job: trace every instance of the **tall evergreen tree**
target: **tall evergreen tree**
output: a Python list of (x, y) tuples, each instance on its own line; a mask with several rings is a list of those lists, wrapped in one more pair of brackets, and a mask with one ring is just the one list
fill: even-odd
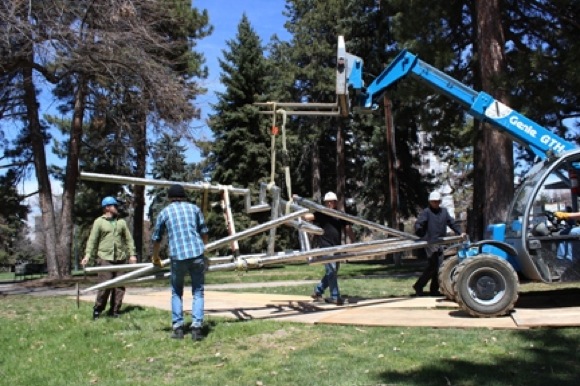
[(17, 239), (24, 229), (26, 229), (26, 222), (29, 211), (29, 207), (23, 204), (24, 197), (17, 192), (16, 185), (18, 177), (14, 170), (10, 169), (4, 175), (0, 176), (0, 197), (2, 197), (2, 205), (0, 205), (0, 265), (9, 264), (14, 264), (15, 256), (19, 254), (15, 249)]
[[(244, 13), (238, 27), (236, 37), (226, 42), (228, 49), (223, 51), (223, 59), (218, 60), (222, 71), (220, 78), (222, 83), (226, 88), (223, 93), (218, 93), (218, 102), (213, 106), (216, 113), (210, 116), (209, 125), (215, 138), (209, 159), (213, 170), (211, 179), (215, 183), (251, 188), (256, 193), (260, 183), (267, 183), (270, 172), (270, 151), (269, 120), (258, 114), (258, 110), (253, 103), (266, 101), (268, 88), (266, 81), (269, 71), (261, 41)], [(250, 227), (251, 219), (243, 213), (243, 206), (241, 201), (232, 200), (235, 227), (241, 229)], [(240, 252), (246, 252), (265, 249), (265, 239), (259, 236), (240, 242)], [(224, 237), (228, 233), (220, 215), (214, 215), (210, 224), (223, 224), (211, 231)], [(275, 180), (279, 187), (283, 179), (279, 178)]]

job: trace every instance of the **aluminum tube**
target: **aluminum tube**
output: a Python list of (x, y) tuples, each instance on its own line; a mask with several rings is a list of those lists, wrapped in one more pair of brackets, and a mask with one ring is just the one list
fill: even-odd
[(86, 267), (83, 271), (90, 272), (105, 272), (126, 271), (131, 271), (140, 268), (144, 267), (149, 266), (150, 263), (136, 263), (134, 264), (123, 264), (106, 266)]
[(298, 233), (301, 251), (308, 251), (311, 249), (310, 242), (309, 238), (307, 233), (303, 231), (299, 231)]
[[(271, 190), (271, 196), (272, 200), (271, 209), (271, 214), (270, 218), (275, 219), (279, 217), (280, 213), (280, 189), (274, 185)], [(270, 229), (268, 240), (267, 251), (268, 255), (273, 255), (275, 251), (275, 244), (277, 229), (276, 227)]]
[(230, 255), (228, 256), (213, 257), (208, 259), (208, 260), (210, 264), (216, 264), (224, 262), (230, 262), (236, 259), (237, 258), (232, 255)]
[(302, 232), (305, 232), (310, 234), (319, 235), (323, 235), (325, 231), (321, 228), (311, 223), (304, 221), (299, 220), (295, 220), (293, 221), (289, 221), (286, 225), (292, 226), (294, 228)]
[(251, 202), (251, 193), (250, 189), (245, 196), (244, 205), (245, 203), (245, 211), (249, 214), (257, 212), (261, 212), (270, 209), (270, 205), (266, 203), (266, 195), (268, 188), (265, 183), (260, 184), (259, 197), (259, 203), (253, 206)]
[[(231, 207), (230, 198), (228, 190), (222, 190), (222, 204), (224, 211), (224, 216), (229, 235), (235, 235), (236, 233), (234, 218), (232, 214)], [(239, 254), (239, 246), (238, 241), (233, 241), (230, 246), (232, 251), (235, 255)]]
[(272, 103), (264, 102), (257, 102), (252, 105), (263, 107), (273, 107), (274, 105), (277, 107), (294, 107), (315, 108), (336, 108), (338, 107), (336, 103), (318, 103), (284, 102), (270, 102)]
[(325, 214), (357, 224), (365, 226), (369, 228), (381, 231), (408, 239), (415, 240), (419, 239), (417, 236), (391, 228), (366, 220), (359, 217), (353, 216), (343, 212), (328, 208), (324, 206), (303, 198), (299, 197), (294, 200), (299, 205)]
[[(287, 110), (287, 115), (290, 116), (339, 116), (341, 112), (337, 111), (297, 111)], [(272, 115), (275, 113), (271, 111), (260, 111), (259, 114)]]
[[(338, 255), (332, 256), (323, 256), (314, 258), (309, 260), (309, 264), (318, 264), (341, 261), (356, 258), (386, 254), (394, 253), (412, 250), (425, 247), (425, 246), (435, 244), (424, 241), (415, 242), (409, 241), (405, 241), (400, 243), (396, 243), (384, 248), (373, 249), (360, 252), (346, 253), (339, 256)], [(454, 243), (456, 240), (449, 240), (443, 243)], [(442, 244), (441, 242), (436, 244)]]
[(219, 193), (223, 191), (227, 191), (231, 194), (240, 196), (244, 196), (251, 191), (246, 188), (237, 188), (230, 185), (213, 185), (205, 183), (191, 183), (163, 180), (158, 180), (134, 177), (116, 175), (82, 172), (80, 174), (81, 179), (91, 181), (125, 184), (152, 186), (164, 186), (168, 187), (174, 184), (179, 184), (188, 190), (208, 190), (213, 193)]
[[(112, 279), (98, 284), (85, 289), (80, 292), (85, 293), (91, 291), (105, 288), (110, 287), (117, 286), (129, 280), (137, 278), (146, 274), (152, 273), (158, 270), (163, 269), (153, 265), (152, 263), (148, 263), (147, 266), (138, 269), (120, 276), (118, 276)], [(162, 265), (165, 266), (170, 263), (170, 259), (166, 259), (162, 261)]]
[(282, 216), (278, 218), (264, 223), (248, 229), (241, 231), (235, 235), (229, 236), (213, 242), (209, 243), (204, 247), (207, 252), (217, 249), (223, 245), (235, 240), (239, 240), (256, 234), (280, 225), (288, 221), (296, 218), (308, 213), (308, 209), (302, 209), (302, 210)]
[(264, 257), (268, 255), (265, 253), (260, 253), (258, 254), (252, 254), (235, 256), (233, 255), (214, 257), (208, 258), (210, 264), (214, 263), (214, 264), (221, 261), (225, 261), (230, 262), (238, 258), (249, 258)]
[(172, 272), (160, 272), (154, 275), (146, 276), (145, 276), (134, 279), (129, 280), (123, 283), (124, 284), (140, 283), (150, 281), (166, 279), (166, 278), (170, 277), (171, 273)]
[[(82, 172), (80, 174), (81, 179), (92, 181), (113, 183), (138, 185), (157, 186), (163, 186), (168, 187), (174, 184), (181, 184), (185, 189), (194, 190), (202, 190), (206, 189), (214, 193), (218, 193), (223, 190), (229, 188), (230, 191), (235, 190), (226, 186), (222, 186), (197, 183), (188, 183), (163, 180), (158, 180), (134, 177), (115, 175), (83, 172)], [(242, 192), (241, 193), (239, 188), (234, 194), (243, 195), (246, 189)]]

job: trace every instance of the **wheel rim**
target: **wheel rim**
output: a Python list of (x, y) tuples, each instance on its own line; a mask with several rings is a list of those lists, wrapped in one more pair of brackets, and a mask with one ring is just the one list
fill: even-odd
[(484, 305), (489, 305), (497, 303), (500, 299), (504, 297), (506, 292), (506, 282), (503, 276), (496, 271), (488, 269), (478, 269), (471, 274), (467, 280), (469, 296), (475, 301)]

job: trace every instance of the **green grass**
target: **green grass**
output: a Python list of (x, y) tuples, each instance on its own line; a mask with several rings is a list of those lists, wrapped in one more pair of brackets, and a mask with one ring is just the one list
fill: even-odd
[(0, 377), (11, 385), (318, 385), (575, 385), (580, 367), (577, 359), (580, 347), (580, 329), (544, 329), (521, 331), (507, 331), (480, 329), (387, 328), (296, 324), (270, 321), (236, 321), (214, 318), (208, 318), (208, 336), (204, 341), (195, 343), (188, 339), (177, 341), (169, 339), (169, 316), (167, 311), (131, 307), (118, 319), (89, 320), (91, 305), (84, 302), (78, 310), (75, 301), (64, 297), (9, 296), (0, 301), (0, 317), (2, 324), (0, 331)]
[[(94, 322), (90, 320), (92, 304), (82, 302), (78, 310), (75, 300), (64, 297), (4, 296), (0, 301), (0, 379), (9, 381), (10, 385), (185, 385), (384, 385), (576, 385), (580, 368), (577, 358), (580, 353), (580, 328), (522, 330), (401, 328), (313, 325), (274, 321), (238, 321), (209, 317), (206, 324), (207, 338), (201, 342), (170, 340), (170, 312), (127, 305), (120, 319), (104, 318)], [(344, 264), (340, 272), (340, 283), (343, 294), (366, 297), (407, 295), (415, 278), (416, 266), (395, 267), (377, 264)], [(299, 265), (256, 270), (246, 273), (226, 272), (208, 274), (208, 281), (227, 283), (281, 280), (319, 279), (324, 267)], [(274, 293), (311, 294), (312, 285), (243, 290)], [(543, 291), (554, 286), (525, 284), (522, 291)], [(156, 284), (166, 286), (166, 281)]]

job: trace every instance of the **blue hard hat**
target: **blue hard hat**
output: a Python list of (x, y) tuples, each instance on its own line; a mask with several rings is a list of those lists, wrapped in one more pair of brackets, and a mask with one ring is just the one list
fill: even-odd
[(102, 207), (105, 207), (111, 205), (118, 205), (118, 201), (113, 197), (109, 196), (103, 199), (101, 203)]

